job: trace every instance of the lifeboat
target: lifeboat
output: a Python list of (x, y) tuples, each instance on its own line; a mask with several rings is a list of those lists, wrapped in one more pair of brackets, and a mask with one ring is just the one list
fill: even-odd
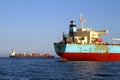
[(96, 38), (96, 41), (94, 42), (103, 42), (103, 39), (101, 38)]

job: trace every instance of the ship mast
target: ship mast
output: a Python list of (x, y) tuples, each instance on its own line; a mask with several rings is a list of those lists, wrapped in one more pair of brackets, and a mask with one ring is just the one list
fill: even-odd
[(81, 26), (79, 27), (83, 28), (83, 24), (85, 23), (85, 20), (82, 13), (80, 13), (80, 24)]

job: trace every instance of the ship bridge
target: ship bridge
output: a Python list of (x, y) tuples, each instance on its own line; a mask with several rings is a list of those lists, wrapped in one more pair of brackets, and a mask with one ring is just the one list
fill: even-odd
[(108, 33), (108, 30), (104, 30), (96, 31), (91, 28), (84, 28), (83, 25), (85, 21), (84, 17), (82, 16), (84, 15), (80, 15), (80, 21), (81, 25), (80, 28), (76, 28), (76, 26), (75, 21), (71, 21), (69, 28), (69, 34), (67, 36), (63, 36), (63, 42), (69, 43), (73, 43), (86, 44), (97, 44), (102, 43), (102, 38), (100, 38), (100, 35), (103, 35)]

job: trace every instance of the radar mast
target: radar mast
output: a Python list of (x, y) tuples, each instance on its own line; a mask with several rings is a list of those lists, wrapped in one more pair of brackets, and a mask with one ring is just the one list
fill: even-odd
[(80, 24), (81, 26), (79, 27), (83, 28), (83, 24), (85, 23), (85, 20), (82, 13), (80, 13)]

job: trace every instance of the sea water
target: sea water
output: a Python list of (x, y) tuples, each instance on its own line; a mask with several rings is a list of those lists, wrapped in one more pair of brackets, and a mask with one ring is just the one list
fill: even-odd
[(120, 80), (120, 62), (109, 62), (85, 61), (72, 61), (62, 62), (61, 63), (60, 58), (0, 58), (0, 80)]

